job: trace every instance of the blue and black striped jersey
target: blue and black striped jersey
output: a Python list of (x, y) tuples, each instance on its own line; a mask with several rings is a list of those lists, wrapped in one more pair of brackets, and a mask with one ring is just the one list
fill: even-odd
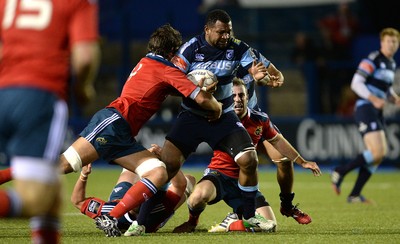
[[(224, 113), (233, 109), (232, 89), (232, 80), (236, 75), (237, 69), (241, 66), (247, 70), (250, 68), (254, 59), (251, 49), (246, 43), (234, 38), (231, 39), (225, 49), (219, 49), (210, 45), (205, 38), (205, 33), (202, 34), (193, 38), (183, 45), (182, 45), (173, 61), (183, 72), (188, 73), (193, 70), (198, 69), (205, 69), (211, 71), (217, 76), (218, 82), (217, 89), (214, 95), (217, 100), (223, 104), (223, 111)], [(190, 110), (198, 114), (204, 114), (204, 110), (197, 105), (193, 100), (184, 98), (182, 104), (183, 108)]]
[[(396, 64), (393, 59), (389, 59), (383, 55), (380, 51), (374, 51), (369, 54), (367, 58), (363, 59), (359, 64), (356, 72), (366, 78), (366, 82), (365, 83), (369, 91), (374, 95), (382, 99), (386, 99), (389, 89), (393, 84), (395, 76)], [(359, 99), (356, 104), (358, 106), (370, 102), (364, 99)]]

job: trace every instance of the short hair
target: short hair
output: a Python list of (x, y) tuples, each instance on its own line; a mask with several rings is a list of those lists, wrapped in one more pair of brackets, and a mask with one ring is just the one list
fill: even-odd
[(175, 29), (169, 24), (165, 24), (154, 31), (151, 36), (148, 43), (148, 48), (147, 46), (148, 51), (161, 56), (166, 57), (171, 53), (175, 53), (182, 44), (182, 37), (179, 31)]
[(216, 9), (209, 12), (206, 18), (206, 25), (209, 26), (213, 26), (217, 21), (221, 21), (222, 23), (229, 24), (227, 23), (231, 22), (231, 18), (227, 12), (223, 10), (219, 9)]
[(397, 37), (397, 38), (400, 42), (400, 34), (398, 30), (394, 28), (388, 27), (389, 28), (384, 28), (380, 33), (380, 38), (381, 40), (385, 37), (383, 36), (390, 36)]
[(246, 86), (243, 80), (237, 77), (234, 77), (232, 81), (233, 82), (233, 86), (244, 86), (246, 89)]

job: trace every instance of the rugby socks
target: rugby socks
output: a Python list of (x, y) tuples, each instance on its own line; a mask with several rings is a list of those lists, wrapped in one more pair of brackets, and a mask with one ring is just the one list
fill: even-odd
[(164, 199), (163, 203), (167, 210), (173, 211), (179, 202), (180, 202), (181, 198), (181, 197), (172, 191), (167, 191)]
[(351, 196), (359, 196), (362, 190), (362, 189), (371, 176), (372, 174), (369, 169), (365, 166), (364, 166), (360, 168), (358, 176), (356, 182), (350, 195)]
[(3, 170), (0, 170), (0, 184), (3, 184), (12, 180), (11, 169), (11, 167), (8, 168)]
[(109, 215), (113, 217), (118, 218), (122, 217), (125, 213), (137, 207), (149, 199), (154, 195), (155, 195), (157, 191), (157, 187), (149, 180), (145, 178), (143, 178), (130, 188), (126, 193), (120, 202), (110, 211)]
[(367, 164), (367, 163), (363, 154), (364, 153), (360, 153), (355, 159), (349, 163), (345, 165), (338, 167), (335, 168), (335, 172), (336, 170), (340, 175), (344, 176), (345, 175), (351, 171), (356, 168), (362, 167), (362, 166)]
[(202, 212), (204, 211), (205, 207), (198, 208), (194, 209), (189, 206), (188, 205), (189, 213), (189, 218), (188, 223), (192, 225), (193, 226), (197, 226), (199, 221), (199, 218)]
[[(156, 204), (151, 213), (152, 214), (148, 216), (146, 223), (147, 223), (146, 228), (146, 232), (155, 232), (165, 224), (174, 213), (174, 210), (176, 206), (180, 201), (181, 197), (173, 192), (169, 190), (164, 194), (163, 193), (163, 198), (161, 199), (162, 203), (158, 204)], [(158, 191), (157, 194), (155, 195), (158, 195)], [(159, 202), (158, 200), (157, 203)]]
[(161, 203), (165, 195), (165, 191), (162, 191), (160, 190), (152, 197), (148, 200), (144, 202), (140, 205), (140, 211), (136, 219), (139, 225), (145, 225), (147, 217), (151, 213), (155, 206)]
[(60, 243), (60, 223), (58, 219), (53, 217), (43, 216), (39, 216), (41, 217), (34, 217), (30, 219), (30, 225), (32, 232), (32, 243), (35, 244), (55, 244)]
[(292, 209), (293, 207), (292, 201), (293, 201), (295, 194), (295, 193), (291, 192), (293, 193), (280, 193), (279, 195), (281, 202), (281, 207), (283, 207), (285, 209)]
[(255, 216), (255, 199), (257, 191), (258, 190), (252, 191), (243, 191), (242, 189), (241, 195), (242, 193), (243, 209), (243, 217), (246, 221), (247, 220), (250, 218)]
[(11, 205), (11, 201), (6, 191), (2, 190), (1, 192), (0, 190), (0, 218), (4, 218), (9, 216), (10, 215)]

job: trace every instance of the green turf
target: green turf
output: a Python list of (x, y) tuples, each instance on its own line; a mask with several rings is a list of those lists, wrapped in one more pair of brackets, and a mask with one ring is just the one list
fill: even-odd
[[(87, 217), (80, 214), (69, 202), (69, 197), (78, 174), (71, 174), (64, 176), (65, 182), (65, 202), (63, 217), (63, 243), (137, 243), (259, 243), (389, 243), (400, 243), (400, 212), (398, 206), (398, 202), (400, 198), (400, 171), (377, 172), (371, 179), (364, 191), (365, 196), (375, 201), (374, 205), (355, 204), (351, 205), (346, 203), (346, 194), (350, 191), (356, 176), (354, 173), (347, 176), (343, 184), (343, 196), (337, 196), (333, 193), (329, 181), (329, 172), (325, 172), (321, 177), (313, 177), (311, 173), (303, 171), (297, 171), (295, 175), (295, 203), (300, 202), (300, 208), (312, 216), (313, 222), (305, 226), (297, 224), (293, 219), (284, 217), (279, 212), (279, 190), (274, 171), (260, 171), (260, 188), (273, 207), (278, 223), (278, 229), (276, 233), (226, 233), (218, 234), (206, 232), (209, 227), (222, 220), (230, 210), (224, 203), (208, 206), (206, 210), (202, 215), (196, 232), (189, 234), (174, 234), (170, 233), (175, 226), (187, 220), (187, 209), (185, 205), (178, 210), (173, 218), (157, 233), (139, 237), (106, 238), (102, 232), (94, 227), (93, 221)], [(118, 168), (106, 169), (95, 168), (89, 179), (88, 194), (106, 199), (119, 174)], [(30, 243), (28, 223), (26, 220), (0, 220), (0, 243)], [(197, 178), (201, 176), (201, 171), (186, 170), (186, 172), (194, 174)]]

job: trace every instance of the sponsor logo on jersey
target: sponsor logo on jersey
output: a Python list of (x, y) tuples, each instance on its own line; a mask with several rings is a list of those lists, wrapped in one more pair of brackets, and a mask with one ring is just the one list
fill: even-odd
[(99, 209), (101, 205), (101, 203), (95, 200), (91, 200), (88, 205), (88, 211), (92, 213), (97, 214), (99, 211)]
[(374, 67), (370, 62), (366, 61), (362, 61), (359, 66), (359, 70), (360, 69), (369, 74), (370, 74), (374, 71)]
[(234, 56), (234, 50), (227, 50), (226, 53), (226, 57), (228, 60), (232, 60)]
[(262, 126), (257, 126), (257, 127), (254, 132), (255, 135), (257, 136), (261, 135), (262, 131)]
[(96, 137), (96, 143), (97, 141), (100, 145), (104, 145), (108, 142), (107, 141), (104, 137), (98, 137), (97, 139)]
[(195, 61), (203, 61), (204, 59), (204, 54), (200, 53), (196, 53), (195, 56)]

